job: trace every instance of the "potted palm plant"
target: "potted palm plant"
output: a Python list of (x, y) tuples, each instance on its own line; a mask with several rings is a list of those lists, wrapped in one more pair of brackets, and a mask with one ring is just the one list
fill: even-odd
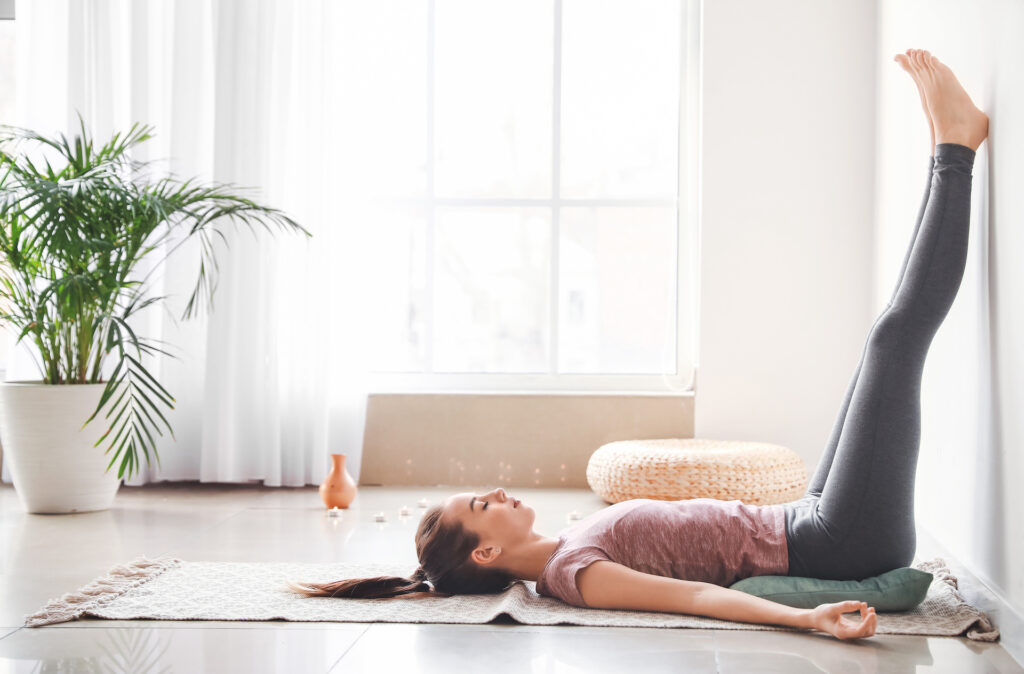
[[(209, 289), (208, 308), (212, 308), (218, 267), (211, 235), (228, 242), (218, 227), (227, 221), (312, 234), (282, 212), (232, 193), (226, 184), (196, 184), (169, 176), (153, 181), (144, 172), (149, 163), (132, 160), (130, 149), (149, 138), (152, 127), (135, 124), (125, 135), (115, 134), (103, 147), (95, 147), (79, 115), (80, 134), (73, 139), (46, 137), (28, 129), (0, 124), (0, 299), (4, 300), (0, 318), (16, 330), (18, 342), (28, 338), (39, 349), (41, 380), (0, 382), (0, 436), (16, 492), (28, 513), (62, 513), (109, 509), (125, 474), (130, 478), (144, 456), (149, 466), (152, 454), (159, 464), (154, 432), (162, 436), (161, 423), (174, 438), (162, 409), (173, 409), (174, 398), (147, 369), (143, 353), (173, 355), (135, 332), (129, 322), (134, 315), (167, 296), (149, 296), (148, 275), (140, 280), (130, 278), (136, 265), (176, 231), (183, 235), (158, 265), (187, 240), (197, 236), (202, 245), (197, 283), (181, 318), (194, 316), (201, 291)], [(18, 149), (25, 141), (67, 163), (59, 169)], [(107, 362), (116, 363), (106, 382), (101, 376)], [(106, 408), (105, 416), (89, 425)]]

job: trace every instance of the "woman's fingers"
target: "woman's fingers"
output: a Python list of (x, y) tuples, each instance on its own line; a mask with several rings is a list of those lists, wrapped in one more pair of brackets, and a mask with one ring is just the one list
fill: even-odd
[(861, 623), (852, 625), (852, 638), (870, 636), (874, 634), (877, 624), (877, 616), (873, 608), (861, 610), (862, 616)]
[(877, 622), (877, 618), (873, 612), (868, 614), (868, 617), (864, 620), (865, 630), (863, 636), (870, 636), (874, 634), (876, 628)]
[[(877, 616), (874, 609), (865, 602), (853, 600), (847, 600), (820, 607), (826, 610), (824, 616), (829, 624), (821, 627), (841, 639), (853, 639), (873, 635), (877, 624)], [(856, 612), (860, 613), (860, 621), (855, 621), (842, 614)]]
[(845, 619), (840, 622), (838, 636), (842, 639), (852, 639), (866, 636), (867, 632), (867, 623), (856, 623)]
[(861, 621), (855, 622), (851, 619), (837, 615), (836, 636), (841, 639), (854, 639), (873, 635), (877, 626), (877, 615), (874, 608), (867, 606), (864, 602), (842, 602), (837, 607), (840, 612), (860, 611)]

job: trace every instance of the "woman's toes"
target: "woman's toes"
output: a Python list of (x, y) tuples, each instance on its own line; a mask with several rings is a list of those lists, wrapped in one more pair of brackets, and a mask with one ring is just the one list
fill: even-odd
[(918, 60), (920, 77), (924, 80), (929, 78), (934, 79), (936, 75), (935, 69), (930, 66), (928, 58), (923, 53), (919, 55)]
[(924, 68), (921, 57), (921, 50), (913, 50), (912, 56), (912, 60), (916, 69), (919, 71)]

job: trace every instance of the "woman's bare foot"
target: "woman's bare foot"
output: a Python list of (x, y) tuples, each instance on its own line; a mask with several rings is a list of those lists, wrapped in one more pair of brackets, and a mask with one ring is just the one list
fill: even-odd
[(910, 66), (918, 75), (917, 80), (921, 85), (934, 128), (936, 144), (953, 143), (964, 145), (976, 151), (988, 135), (989, 119), (987, 115), (976, 107), (949, 67), (925, 50), (921, 50), (917, 58), (911, 58)]
[(900, 54), (896, 55), (895, 59), (905, 71), (909, 73), (917, 86), (922, 106), (929, 124), (931, 137), (931, 153), (934, 157), (935, 147), (935, 134), (934, 127), (928, 107), (925, 92), (918, 77), (916, 69), (911, 68), (911, 59), (916, 58), (921, 50), (908, 49), (905, 54)]

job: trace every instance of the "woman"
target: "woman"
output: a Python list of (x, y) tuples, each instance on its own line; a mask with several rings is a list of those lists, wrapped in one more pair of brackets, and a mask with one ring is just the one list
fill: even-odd
[[(418, 526), (416, 544), (420, 566), (410, 578), (383, 577), (291, 586), (309, 596), (380, 598), (423, 593), (438, 595), (501, 592), (517, 579), (536, 581), (537, 592), (580, 606), (687, 613), (737, 621), (787, 625), (822, 630), (843, 639), (873, 636), (878, 618), (865, 602), (845, 601), (801, 610), (727, 588), (738, 579), (756, 575), (785, 575), (834, 579), (862, 579), (911, 564), (916, 547), (913, 491), (920, 436), (920, 387), (926, 354), (958, 291), (966, 263), (973, 161), (977, 149), (988, 134), (988, 117), (974, 105), (949, 68), (926, 51), (912, 50), (894, 57), (916, 82), (932, 133), (928, 188), (892, 299), (873, 326), (826, 449), (803, 497), (790, 503), (760, 506), (705, 498), (668, 502), (637, 498), (612, 505), (550, 537), (533, 532), (534, 510), (498, 488), (485, 494), (459, 493), (427, 511)], [(859, 622), (842, 617), (842, 613), (860, 611)]]

